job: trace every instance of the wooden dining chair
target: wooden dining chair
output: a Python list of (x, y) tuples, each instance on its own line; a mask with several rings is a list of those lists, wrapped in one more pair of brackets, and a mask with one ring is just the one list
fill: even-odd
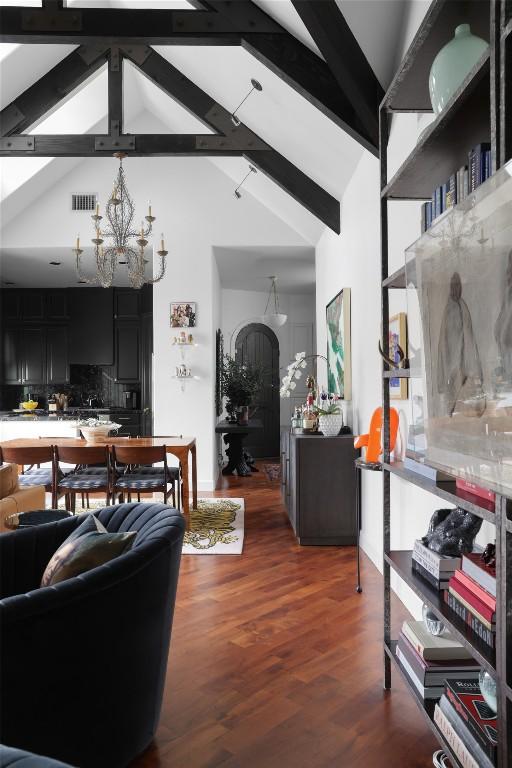
[[(181, 465), (177, 467), (173, 466), (167, 466), (167, 474), (168, 482), (171, 486), (171, 494), (173, 506), (179, 509), (181, 506)], [(158, 476), (160, 468), (152, 466), (139, 466), (140, 475), (151, 476)], [(171, 435), (159, 436), (151, 436), (156, 439), (163, 439), (182, 438), (182, 435)], [(137, 494), (138, 501), (140, 501), (140, 494)]]
[[(141, 493), (150, 493), (161, 492), (164, 496), (164, 503), (167, 503), (168, 497), (173, 493), (169, 488), (169, 479), (167, 461), (167, 455), (165, 446), (122, 446), (113, 444), (112, 449), (112, 492), (114, 497), (119, 494), (121, 500), (124, 501), (126, 496), (128, 501), (131, 501), (131, 493), (137, 494), (139, 499)], [(162, 466), (152, 466), (158, 463)]]
[[(9, 463), (16, 464), (22, 468), (18, 478), (18, 483), (21, 488), (39, 485), (44, 485), (46, 493), (52, 493), (52, 507), (56, 507), (58, 498), (56, 495), (56, 489), (53, 476), (54, 470), (54, 454), (52, 446), (21, 447), (13, 447), (3, 446), (0, 450), (2, 463)], [(46, 467), (41, 467), (40, 464), (50, 464)]]
[[(78, 446), (63, 446), (55, 446), (54, 452), (56, 484), (56, 493), (60, 491), (66, 493), (66, 507), (75, 513), (76, 505), (76, 493), (105, 493), (107, 507), (110, 501), (112, 492), (111, 483), (111, 465), (109, 451), (107, 446), (94, 446), (90, 445)], [(59, 479), (60, 462), (75, 465), (75, 469)]]

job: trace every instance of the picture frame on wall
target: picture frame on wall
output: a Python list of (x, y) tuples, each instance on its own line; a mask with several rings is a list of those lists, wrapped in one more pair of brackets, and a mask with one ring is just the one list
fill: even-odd
[(327, 388), (329, 393), (338, 394), (342, 399), (351, 400), (351, 288), (344, 288), (326, 305), (327, 349)]
[(181, 301), (177, 302), (172, 302), (170, 308), (170, 325), (174, 328), (194, 328), (197, 324), (197, 306), (196, 302), (188, 301)]
[[(396, 362), (397, 366), (400, 361), (400, 356), (398, 350), (399, 345), (407, 359), (408, 355), (407, 343), (407, 316), (405, 312), (400, 312), (389, 318), (389, 357)], [(389, 383), (390, 391), (390, 399), (399, 400), (404, 400), (408, 399), (408, 380), (404, 378), (391, 378)]]

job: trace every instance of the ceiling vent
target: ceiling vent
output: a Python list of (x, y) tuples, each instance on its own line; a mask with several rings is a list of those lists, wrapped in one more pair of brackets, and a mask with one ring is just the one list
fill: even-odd
[(94, 211), (96, 207), (96, 194), (72, 194), (72, 211)]

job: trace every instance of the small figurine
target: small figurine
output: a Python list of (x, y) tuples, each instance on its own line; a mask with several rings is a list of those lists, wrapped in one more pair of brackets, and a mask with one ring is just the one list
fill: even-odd
[(473, 550), (474, 540), (482, 524), (482, 519), (458, 507), (454, 509), (444, 509), (436, 510), (432, 516), (427, 534), (422, 539), (422, 543), (430, 549), (442, 555), (456, 557)]

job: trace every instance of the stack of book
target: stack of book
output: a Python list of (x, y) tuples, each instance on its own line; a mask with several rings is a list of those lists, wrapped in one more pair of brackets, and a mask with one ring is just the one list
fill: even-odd
[(480, 691), (477, 677), (466, 679), (448, 679), (444, 693), (435, 708), (434, 719), (445, 738), (464, 768), (493, 768), (496, 763), (497, 739), (497, 724), (496, 715), (486, 703)]
[(451, 175), (448, 181), (435, 189), (432, 196), (432, 200), (423, 204), (421, 210), (421, 232), (423, 233), (430, 227), (434, 220), (448, 209), (461, 202), (481, 184), (491, 176), (492, 169), (490, 143), (482, 143), (471, 149), (468, 155), (468, 166), (464, 165), (456, 172)]
[(422, 540), (415, 540), (412, 556), (412, 565), (413, 571), (424, 579), (435, 589), (439, 591), (448, 589), (450, 580), (461, 566), (461, 557), (452, 557), (441, 555), (431, 550), (420, 541)]
[(452, 610), (460, 616), (483, 641), (491, 648), (495, 648), (496, 628), (496, 576), (494, 567), (485, 564), (481, 552), (473, 552), (463, 555), (461, 568), (457, 570), (449, 580), (448, 589), (444, 594), (445, 601)]
[(404, 622), (397, 644), (396, 655), (399, 662), (419, 694), (424, 699), (439, 699), (444, 691), (446, 679), (453, 679), (462, 680), (474, 678), (479, 671), (479, 667), (472, 658), (467, 649), (458, 642), (446, 629), (441, 636), (431, 635), (422, 621), (409, 620)]

